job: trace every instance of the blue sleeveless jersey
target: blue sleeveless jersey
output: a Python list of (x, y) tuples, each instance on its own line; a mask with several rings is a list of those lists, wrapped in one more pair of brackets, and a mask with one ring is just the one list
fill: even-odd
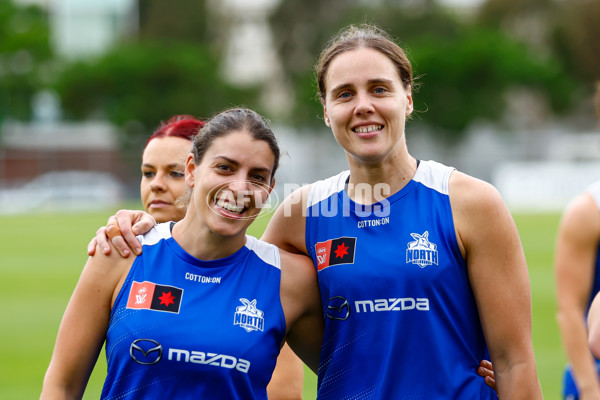
[[(570, 400), (575, 400), (579, 399), (579, 394), (575, 380), (572, 371), (571, 365), (567, 365), (563, 375), (563, 399)], [(596, 261), (594, 268), (592, 288), (587, 303), (586, 312), (584, 317), (587, 321), (587, 315), (592, 302), (595, 296), (600, 290), (600, 242), (597, 249)], [(587, 187), (587, 191), (593, 198), (600, 211), (600, 180)], [(600, 378), (600, 360), (596, 360), (596, 365)]]
[(325, 330), (318, 376), (318, 399), (408, 399), (412, 400), (451, 399), (497, 399), (496, 395), (475, 372), (481, 360), (489, 357), (465, 263), (458, 247), (448, 193), (448, 182), (453, 169), (431, 161), (424, 161), (419, 164), (415, 177), (401, 190), (373, 206), (363, 206), (352, 202), (344, 189), (349, 177), (349, 171), (313, 184), (309, 193), (306, 222), (306, 245), (317, 269), (325, 317)]
[(212, 261), (201, 261), (186, 253), (171, 237), (169, 224), (160, 224), (143, 237), (143, 253), (136, 258), (113, 307), (106, 340), (107, 375), (102, 394), (102, 399), (266, 399), (266, 387), (271, 377), (285, 332), (285, 321), (279, 295), (280, 281), (280, 254), (276, 247), (248, 236), (245, 246), (229, 257)]

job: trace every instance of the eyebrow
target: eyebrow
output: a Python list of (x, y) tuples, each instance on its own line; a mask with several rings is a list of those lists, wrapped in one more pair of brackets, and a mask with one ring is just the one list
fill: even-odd
[[(184, 166), (184, 164), (182, 163), (174, 163), (166, 165), (169, 168), (180, 168)], [(143, 162), (142, 167), (151, 168), (156, 168), (156, 166), (152, 164), (148, 163), (144, 163)]]
[[(393, 85), (393, 81), (389, 79), (379, 78), (375, 79), (371, 79), (367, 81), (367, 84), (370, 85), (380, 84)], [(332, 88), (330, 92), (333, 93), (355, 86), (353, 84), (349, 83), (344, 83)]]
[[(237, 161), (224, 156), (217, 156), (213, 158), (215, 159), (214, 160), (222, 159), (236, 166), (240, 165), (239, 164)], [(268, 168), (258, 167), (254, 167), (250, 169), (254, 171), (262, 171), (269, 172), (272, 170)]]

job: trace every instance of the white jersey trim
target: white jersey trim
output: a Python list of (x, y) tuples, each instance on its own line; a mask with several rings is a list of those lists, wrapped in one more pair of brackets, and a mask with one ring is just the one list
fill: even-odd
[(600, 181), (597, 181), (588, 186), (587, 190), (590, 194), (594, 200), (598, 208), (600, 209)]
[(336, 175), (323, 180), (320, 180), (311, 184), (309, 191), (307, 202), (307, 208), (319, 203), (332, 195), (332, 194), (337, 193), (343, 190), (350, 174), (349, 169)]
[(276, 268), (281, 269), (281, 264), (279, 248), (271, 244), (258, 239), (250, 235), (246, 235), (246, 242), (245, 246), (251, 251), (255, 253), (262, 261)]
[[(449, 194), (449, 178), (455, 168), (446, 166), (435, 161), (430, 160), (428, 161), (421, 161), (415, 174), (413, 180), (441, 193), (447, 195)], [(330, 197), (330, 196), (343, 190), (350, 174), (349, 169), (334, 176), (313, 183), (310, 187), (307, 202), (307, 208), (311, 207)]]
[(446, 166), (440, 163), (430, 160), (428, 161), (421, 161), (417, 170), (413, 178), (413, 180), (441, 193), (447, 195), (449, 194), (449, 180), (450, 176), (455, 169), (455, 168)]
[(163, 239), (167, 239), (171, 237), (171, 222), (166, 222), (155, 225), (151, 230), (146, 233), (142, 235), (138, 235), (137, 238), (142, 245), (153, 245), (157, 243)]

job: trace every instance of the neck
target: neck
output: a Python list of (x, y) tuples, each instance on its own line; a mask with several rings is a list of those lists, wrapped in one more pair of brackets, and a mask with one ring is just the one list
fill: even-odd
[(405, 147), (400, 151), (390, 154), (383, 159), (372, 162), (367, 162), (357, 159), (352, 156), (347, 154), (350, 168), (350, 178), (347, 192), (350, 198), (354, 201), (361, 204), (372, 204), (396, 193), (408, 184), (416, 172), (417, 168), (417, 162), (415, 158), (410, 155)]
[(188, 253), (198, 259), (208, 261), (224, 258), (233, 254), (243, 247), (246, 241), (245, 231), (240, 232), (238, 235), (226, 237), (217, 234), (213, 232), (201, 221), (188, 213), (184, 218), (173, 226), (172, 235), (176, 242)]

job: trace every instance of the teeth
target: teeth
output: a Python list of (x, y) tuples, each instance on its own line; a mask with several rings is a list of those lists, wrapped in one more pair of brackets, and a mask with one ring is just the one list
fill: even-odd
[(360, 133), (367, 133), (378, 130), (382, 129), (384, 127), (381, 125), (371, 125), (367, 126), (364, 126), (355, 128), (355, 132)]
[(228, 211), (236, 213), (241, 213), (245, 207), (241, 206), (237, 206), (224, 201), (225, 200), (220, 200), (216, 202), (218, 206)]

